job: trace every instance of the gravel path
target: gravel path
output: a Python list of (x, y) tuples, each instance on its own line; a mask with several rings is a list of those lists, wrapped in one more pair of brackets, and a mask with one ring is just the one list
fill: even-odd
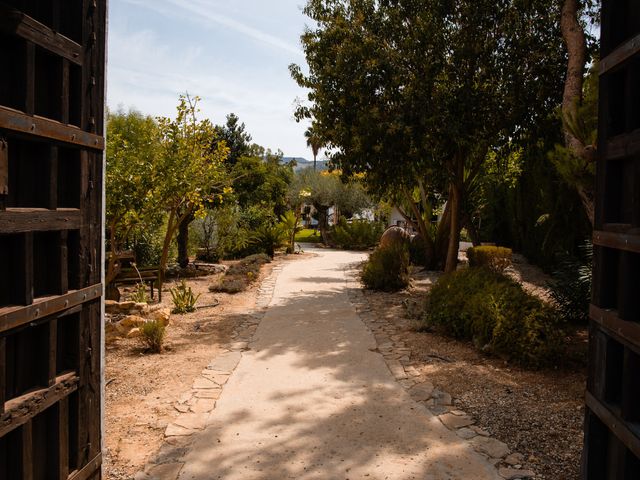
[(277, 480), (284, 479), (380, 479), (409, 480), (499, 479), (496, 470), (487, 458), (475, 452), (468, 443), (447, 428), (422, 405), (414, 401), (392, 375), (383, 358), (377, 351), (375, 339), (359, 318), (348, 297), (344, 267), (365, 257), (361, 254), (317, 249), (317, 257), (287, 264), (276, 281), (273, 298), (251, 344), (227, 382), (215, 408), (206, 418), (206, 427), (194, 437), (179, 474), (180, 480), (243, 479)]

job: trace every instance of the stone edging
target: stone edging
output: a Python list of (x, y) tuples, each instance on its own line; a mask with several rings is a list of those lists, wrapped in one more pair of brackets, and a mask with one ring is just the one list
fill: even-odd
[(405, 389), (414, 400), (423, 405), (447, 427), (469, 443), (471, 447), (495, 465), (501, 477), (508, 480), (522, 480), (534, 478), (536, 474), (529, 470), (522, 469), (523, 455), (511, 452), (506, 444), (490, 436), (490, 434), (476, 425), (475, 419), (456, 407), (456, 402), (450, 394), (435, 388), (420, 371), (413, 366), (410, 358), (411, 350), (396, 333), (396, 327), (387, 319), (377, 317), (372, 310), (357, 276), (358, 268), (352, 265), (345, 268), (345, 274), (348, 296), (360, 318), (375, 338), (377, 346), (377, 352), (381, 354), (394, 377)]
[(284, 262), (274, 266), (271, 272), (261, 283), (258, 292), (255, 309), (247, 318), (236, 326), (231, 336), (234, 342), (227, 346), (227, 350), (219, 355), (195, 378), (191, 389), (183, 394), (173, 406), (180, 413), (176, 419), (166, 427), (164, 443), (155, 456), (147, 462), (144, 470), (135, 475), (134, 480), (177, 480), (184, 464), (182, 459), (187, 452), (194, 434), (205, 429), (209, 423), (217, 402), (227, 381), (241, 360), (242, 352), (250, 349), (249, 345), (259, 324), (262, 320), (273, 296), (276, 281), (284, 266)]

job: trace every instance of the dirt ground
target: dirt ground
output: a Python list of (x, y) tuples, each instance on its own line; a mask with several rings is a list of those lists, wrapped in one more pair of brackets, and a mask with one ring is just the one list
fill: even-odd
[[(197, 311), (187, 315), (172, 315), (164, 353), (155, 355), (146, 354), (137, 339), (119, 339), (106, 345), (105, 447), (104, 471), (108, 480), (120, 480), (129, 479), (146, 464), (146, 460), (161, 447), (166, 426), (180, 413), (173, 407), (181, 394), (190, 389), (193, 380), (226, 345), (233, 341), (234, 329), (244, 316), (254, 308), (258, 290), (261, 282), (279, 262), (288, 261), (297, 257), (277, 257), (273, 263), (263, 266), (259, 278), (247, 291), (235, 295), (208, 292), (208, 287), (219, 279), (216, 275), (189, 279), (188, 284), (197, 293), (201, 293)], [(172, 307), (169, 290), (176, 282), (167, 282), (163, 290), (163, 306)]]
[[(413, 275), (412, 287), (400, 293), (364, 292), (369, 304), (379, 318), (393, 319), (398, 335), (412, 351), (411, 359), (436, 387), (451, 394), (460, 408), (474, 417), (479, 425), (494, 437), (508, 444), (511, 449), (526, 456), (523, 467), (532, 469), (538, 474), (537, 478), (570, 480), (579, 478), (579, 468), (582, 445), (583, 407), (586, 372), (584, 361), (587, 343), (586, 329), (575, 330), (567, 340), (570, 353), (565, 363), (552, 370), (528, 371), (509, 364), (501, 359), (488, 357), (478, 352), (472, 344), (450, 339), (434, 333), (417, 332), (415, 320), (421, 315), (426, 293), (439, 274), (421, 272)], [(511, 275), (525, 282), (525, 288), (545, 298), (545, 275), (533, 266), (516, 262)]]

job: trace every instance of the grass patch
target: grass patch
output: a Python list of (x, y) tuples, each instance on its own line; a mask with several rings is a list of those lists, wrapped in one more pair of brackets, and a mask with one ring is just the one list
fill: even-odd
[(295, 241), (299, 243), (322, 243), (322, 238), (319, 231), (311, 229), (303, 229), (295, 235)]

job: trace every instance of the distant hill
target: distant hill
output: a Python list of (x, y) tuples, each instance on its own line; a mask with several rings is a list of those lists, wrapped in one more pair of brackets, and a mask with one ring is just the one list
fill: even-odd
[[(284, 164), (295, 161), (297, 165), (294, 169), (296, 172), (308, 168), (313, 168), (313, 161), (305, 158), (299, 157), (283, 157), (281, 161)], [(324, 159), (317, 161), (317, 168), (319, 171), (328, 169), (328, 160)]]

